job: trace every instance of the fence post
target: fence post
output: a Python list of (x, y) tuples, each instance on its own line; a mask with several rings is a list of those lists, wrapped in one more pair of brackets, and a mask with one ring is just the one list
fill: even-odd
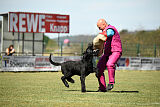
[(140, 54), (140, 44), (137, 44), (137, 55), (139, 58)]
[(83, 53), (83, 42), (81, 42), (81, 56)]
[(35, 33), (33, 33), (33, 37), (32, 46), (33, 44), (32, 49), (32, 56), (35, 56), (35, 48), (34, 50), (35, 44)]
[(61, 55), (62, 57), (63, 49), (63, 42), (61, 42)]
[(154, 57), (156, 57), (156, 43), (154, 46)]

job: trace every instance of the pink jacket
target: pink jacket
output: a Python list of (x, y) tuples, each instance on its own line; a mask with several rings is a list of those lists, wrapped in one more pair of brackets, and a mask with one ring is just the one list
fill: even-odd
[(108, 37), (107, 40), (104, 45), (105, 47), (104, 53), (105, 55), (109, 55), (113, 52), (118, 52), (122, 53), (122, 46), (120, 38), (120, 36), (117, 30), (114, 26), (110, 25), (109, 25), (103, 30), (106, 31), (108, 29), (113, 29), (115, 33), (112, 37)]

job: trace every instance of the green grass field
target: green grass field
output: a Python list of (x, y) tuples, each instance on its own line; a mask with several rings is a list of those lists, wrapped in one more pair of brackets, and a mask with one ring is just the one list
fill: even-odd
[[(139, 106), (156, 107), (160, 106), (160, 71), (116, 71), (116, 83), (114, 89), (110, 92), (95, 92), (98, 88), (98, 83), (96, 78), (94, 74), (89, 75), (86, 79), (86, 83), (87, 93), (81, 93), (80, 81), (78, 76), (74, 76), (73, 79), (75, 79), (75, 83), (73, 84), (70, 83), (70, 88), (66, 88), (63, 84), (60, 79), (62, 75), (61, 72), (48, 72), (26, 73), (18, 73), (8, 72), (0, 73), (0, 107), (60, 107), (87, 107), (85, 106), (94, 107), (105, 107), (109, 106), (116, 107), (130, 107)], [(106, 77), (106, 81), (108, 81), (108, 76), (106, 71), (105, 73)]]

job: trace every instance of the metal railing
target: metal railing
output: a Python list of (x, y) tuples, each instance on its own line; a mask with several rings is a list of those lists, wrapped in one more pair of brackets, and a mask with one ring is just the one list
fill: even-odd
[[(137, 57), (160, 57), (160, 45), (155, 45), (157, 44), (153, 45), (135, 44), (122, 44), (123, 53), (122, 56)], [(68, 45), (64, 45), (62, 42), (60, 45), (59, 52), (58, 52), (55, 50), (45, 50), (45, 53), (49, 52), (48, 53), (52, 52), (56, 54), (58, 54), (62, 56), (64, 56), (69, 55), (67, 56), (74, 55), (82, 55), (83, 51), (87, 48), (88, 43), (84, 42), (81, 42), (77, 43), (70, 43), (69, 47)]]
[[(87, 48), (88, 44), (87, 42), (77, 42), (75, 43), (70, 43), (70, 45), (68, 45), (61, 43), (59, 47), (60, 48), (54, 48), (53, 46), (53, 49), (44, 49), (44, 52), (42, 53), (36, 53), (35, 51), (34, 55), (32, 52), (28, 52), (26, 53), (24, 52), (14, 53), (15, 56), (49, 56), (50, 52), (51, 53), (56, 56), (81, 56), (85, 49)], [(123, 51), (122, 56), (127, 57), (160, 57), (160, 45), (150, 45), (134, 44), (122, 44), (122, 47)], [(1, 56), (5, 55), (5, 52), (1, 52)]]

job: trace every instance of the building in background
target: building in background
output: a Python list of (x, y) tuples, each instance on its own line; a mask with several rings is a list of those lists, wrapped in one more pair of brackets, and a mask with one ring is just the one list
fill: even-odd
[(44, 33), (34, 33), (18, 32), (9, 32), (8, 29), (9, 28), (8, 23), (9, 23), (8, 21), (9, 17), (8, 19), (8, 13), (3, 13), (5, 14), (0, 14), (0, 16), (2, 16), (1, 36), (1, 40), (0, 44), (1, 48), (0, 47), (1, 51), (1, 52), (2, 57), (5, 53), (6, 47), (7, 49), (10, 45), (14, 45), (14, 47), (16, 51), (15, 55), (34, 55), (32, 56), (37, 55), (42, 55), (43, 53), (43, 43), (44, 43), (43, 41)]
[(58, 33), (58, 35), (61, 33), (69, 33), (69, 15), (53, 14), (42, 13), (22, 12), (7, 12), (9, 13), (0, 14), (1, 17), (2, 15), (2, 21), (1, 40), (1, 55), (4, 55), (5, 49), (11, 45), (14, 45), (17, 55), (33, 55), (31, 56), (39, 55), (43, 55), (44, 49), (44, 33)]

